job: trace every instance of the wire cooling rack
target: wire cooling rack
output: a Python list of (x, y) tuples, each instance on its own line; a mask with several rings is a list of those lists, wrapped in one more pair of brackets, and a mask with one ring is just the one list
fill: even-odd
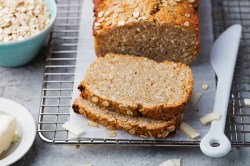
[[(50, 38), (49, 51), (46, 61), (43, 86), (38, 125), (38, 133), (41, 139), (48, 143), (63, 144), (104, 144), (135, 145), (173, 146), (199, 146), (199, 141), (177, 141), (155, 140), (131, 140), (95, 139), (86, 139), (68, 140), (68, 132), (61, 128), (62, 124), (69, 120), (69, 113), (70, 103), (73, 90), (76, 59), (80, 18), (83, 0), (57, 0), (58, 10), (58, 16)], [(212, 5), (213, 27), (215, 38), (216, 38), (229, 26), (236, 23), (243, 25), (243, 34), (236, 66), (229, 105), (228, 109), (228, 113), (225, 131), (233, 146), (237, 147), (250, 145), (250, 108), (244, 106), (243, 98), (250, 98), (250, 11), (250, 0), (212, 0)]]

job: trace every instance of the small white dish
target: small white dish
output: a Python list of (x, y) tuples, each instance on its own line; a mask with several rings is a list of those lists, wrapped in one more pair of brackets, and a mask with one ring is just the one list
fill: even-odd
[(35, 139), (36, 133), (36, 127), (35, 122), (32, 116), (28, 110), (21, 105), (13, 101), (7, 99), (1, 98), (0, 99), (0, 112), (14, 116), (16, 118), (17, 124), (18, 138), (19, 138), (17, 142), (12, 144), (10, 148), (0, 156), (0, 164), (1, 166), (10, 165), (17, 161), (25, 155), (31, 147)]

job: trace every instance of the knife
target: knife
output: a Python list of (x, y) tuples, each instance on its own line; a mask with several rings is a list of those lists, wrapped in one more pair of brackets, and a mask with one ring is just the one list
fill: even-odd
[(236, 24), (230, 27), (224, 32), (220, 35), (218, 39), (214, 43), (210, 52), (210, 61), (213, 68), (217, 76), (217, 86), (216, 91), (213, 111), (221, 115), (219, 120), (212, 121), (211, 126), (209, 131), (202, 139), (200, 143), (200, 148), (203, 153), (210, 157), (217, 158), (224, 156), (230, 152), (231, 148), (231, 143), (227, 137), (226, 137), (224, 132), (226, 119), (227, 115), (227, 111), (230, 94), (231, 86), (232, 83), (234, 70), (238, 52), (242, 29), (242, 25)]

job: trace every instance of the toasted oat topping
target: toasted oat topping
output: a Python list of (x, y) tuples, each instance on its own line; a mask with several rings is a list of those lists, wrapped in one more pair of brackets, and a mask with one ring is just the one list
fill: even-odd
[[(100, 11), (98, 11), (97, 18), (97, 22), (101, 24), (94, 25), (94, 29), (98, 31), (99, 30), (100, 30), (106, 26), (123, 26), (127, 24), (128, 23), (130, 23), (142, 20), (146, 20), (150, 21), (155, 19), (154, 16), (162, 7), (167, 9), (168, 13), (170, 17), (176, 18), (177, 16), (178, 11), (176, 11), (176, 7), (179, 3), (185, 1), (183, 0), (153, 0), (149, 1), (133, 0), (108, 0), (103, 2)], [(195, 1), (196, 0), (187, 0), (190, 4), (189, 8), (192, 8)], [(185, 17), (186, 17), (188, 18), (192, 16), (188, 13), (187, 14), (186, 12)], [(186, 22), (185, 21), (184, 26), (189, 26), (190, 22)]]
[(187, 21), (185, 21), (184, 24), (184, 26), (189, 26), (191, 24)]
[(104, 6), (108, 9), (105, 11), (99, 11), (97, 17), (98, 15), (98, 20), (96, 21), (102, 25), (96, 24), (94, 25), (94, 29), (98, 30), (105, 26), (122, 26), (126, 24), (127, 23), (134, 22), (140, 20), (144, 20), (148, 19), (149, 15), (150, 15), (151, 11), (148, 11), (147, 6), (146, 8), (144, 2), (143, 2), (139, 0), (112, 0), (114, 1), (110, 1), (104, 2)]

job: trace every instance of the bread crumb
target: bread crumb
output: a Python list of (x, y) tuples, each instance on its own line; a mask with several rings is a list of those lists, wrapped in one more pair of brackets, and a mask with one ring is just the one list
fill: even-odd
[(113, 131), (109, 133), (109, 137), (113, 137), (117, 136), (117, 133)]
[(93, 122), (88, 123), (88, 126), (94, 127), (98, 127), (98, 123), (91, 121)]

